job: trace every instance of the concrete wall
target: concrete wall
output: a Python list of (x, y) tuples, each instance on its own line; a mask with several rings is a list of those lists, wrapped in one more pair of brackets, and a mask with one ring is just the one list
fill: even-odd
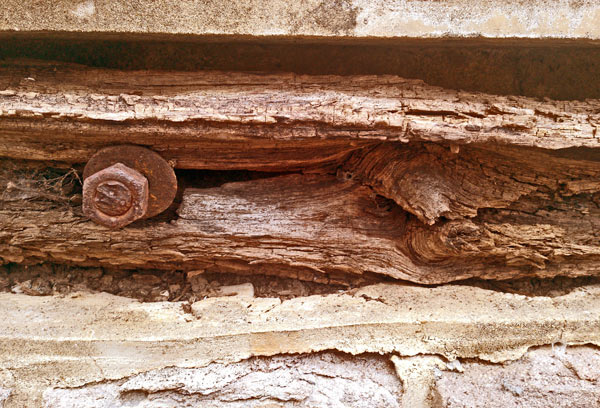
[(156, 33), (210, 35), (261, 36), (315, 36), (360, 38), (478, 36), (497, 38), (553, 38), (600, 39), (600, 4), (593, 0), (453, 0), (441, 1), (419, 0), (310, 0), (306, 1), (262, 0), (235, 1), (223, 0), (198, 1), (192, 0), (140, 0), (136, 1), (116, 0), (62, 0), (52, 1), (20, 0), (3, 0), (0, 6), (0, 31), (46, 31)]

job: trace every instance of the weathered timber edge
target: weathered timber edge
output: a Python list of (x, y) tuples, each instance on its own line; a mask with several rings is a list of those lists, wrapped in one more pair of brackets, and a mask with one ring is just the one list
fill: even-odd
[[(298, 76), (287, 74), (140, 71), (134, 73), (61, 64), (14, 61), (0, 68), (0, 156), (6, 157), (1, 203), (3, 262), (57, 261), (106, 266), (234, 270), (242, 269), (304, 277), (371, 272), (422, 283), (439, 283), (468, 278), (507, 279), (525, 276), (592, 275), (599, 271), (598, 205), (600, 158), (596, 133), (600, 101), (543, 101), (454, 91), (428, 86), (421, 82), (388, 76)], [(75, 200), (57, 207), (39, 180), (16, 171), (12, 159), (40, 159), (79, 164), (102, 146), (126, 143), (144, 144), (163, 154), (174, 167), (217, 170), (246, 169), (305, 173), (199, 190), (182, 190), (183, 202), (175, 216), (138, 223), (122, 231), (110, 232), (85, 221)]]
[(334, 165), (353, 150), (378, 141), (426, 141), (456, 143), (487, 143), (557, 149), (600, 146), (596, 134), (600, 118), (600, 101), (542, 101), (524, 97), (501, 96), (455, 91), (429, 86), (420, 81), (390, 76), (299, 76), (291, 74), (261, 74), (226, 72), (200, 72), (124, 71), (89, 68), (66, 64), (9, 62), (0, 66), (0, 156), (21, 159), (36, 159), (84, 162), (100, 147), (117, 143), (141, 144), (153, 148), (180, 168), (234, 169), (244, 168), (275, 171)]

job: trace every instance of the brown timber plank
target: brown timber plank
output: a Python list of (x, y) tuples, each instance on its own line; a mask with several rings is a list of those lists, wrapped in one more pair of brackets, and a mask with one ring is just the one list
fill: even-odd
[(427, 225), (370, 189), (351, 180), (341, 180), (329, 175), (293, 175), (226, 184), (216, 188), (186, 190), (176, 218), (169, 221), (161, 218), (139, 221), (121, 230), (112, 231), (86, 220), (75, 200), (59, 202), (41, 186), (37, 192), (20, 190), (21, 175), (15, 174), (13, 179), (5, 182), (0, 203), (0, 258), (3, 262), (34, 262), (48, 261), (129, 268), (147, 268), (220, 271), (235, 271), (292, 276), (302, 279), (325, 281), (335, 275), (372, 273), (423, 283), (440, 283), (472, 277), (504, 279), (528, 276), (552, 277), (558, 275), (576, 276), (597, 274), (600, 267), (600, 214), (596, 196), (585, 193), (556, 200), (552, 193), (537, 192), (521, 198), (506, 209), (483, 209), (475, 218), (437, 221), (434, 225)]
[(10, 61), (0, 66), (0, 156), (17, 159), (39, 159), (84, 162), (99, 148), (110, 144), (131, 143), (149, 146), (181, 168), (231, 169), (248, 168), (271, 171), (335, 166), (350, 152), (378, 141), (430, 141), (460, 144), (473, 143), (489, 143), (557, 149), (576, 147), (598, 147), (597, 128), (600, 121), (600, 101), (542, 101), (524, 97), (502, 96), (456, 91), (429, 86), (420, 81), (391, 76), (310, 76), (229, 72), (195, 72), (127, 71), (97, 69), (59, 63)]

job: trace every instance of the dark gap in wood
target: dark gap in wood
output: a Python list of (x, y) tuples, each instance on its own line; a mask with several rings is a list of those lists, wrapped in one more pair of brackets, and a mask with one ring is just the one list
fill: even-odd
[[(83, 163), (71, 164), (56, 162), (13, 160), (0, 159), (0, 200), (8, 198), (10, 193), (19, 200), (36, 201), (49, 201), (68, 206), (81, 204)], [(255, 180), (286, 175), (294, 172), (264, 172), (244, 170), (199, 170), (175, 169), (178, 182), (178, 192), (172, 205), (164, 212), (152, 219), (167, 222), (177, 218), (176, 211), (180, 204), (186, 188), (209, 188), (218, 187), (227, 183)]]
[(298, 39), (238, 39), (229, 37), (217, 38), (174, 36), (121, 36), (77, 33), (77, 36), (54, 34), (11, 33), (0, 36), (0, 60), (11, 58), (30, 58), (78, 63), (91, 66), (135, 70), (141, 69), (197, 71), (206, 70), (293, 72), (301, 74), (335, 74), (342, 75), (373, 74), (377, 75), (392, 74), (410, 78), (421, 79), (430, 84), (448, 88), (508, 95), (519, 95), (568, 100), (600, 97), (600, 82), (597, 77), (600, 67), (600, 47), (597, 42), (584, 41), (544, 40), (461, 39), (415, 40), (362, 40), (342, 41)]
[(192, 188), (209, 188), (218, 187), (224, 184), (232, 182), (237, 182), (255, 180), (279, 176), (288, 174), (292, 174), (295, 172), (264, 172), (244, 170), (201, 170), (175, 169), (178, 181), (179, 189)]
[(588, 286), (600, 284), (600, 276), (585, 276), (573, 278), (561, 276), (552, 278), (525, 278), (510, 280), (496, 281), (492, 280), (470, 279), (463, 281), (455, 282), (459, 285), (474, 286), (499, 292), (512, 293), (527, 296), (540, 296), (555, 297), (564, 295), (578, 289), (582, 289)]

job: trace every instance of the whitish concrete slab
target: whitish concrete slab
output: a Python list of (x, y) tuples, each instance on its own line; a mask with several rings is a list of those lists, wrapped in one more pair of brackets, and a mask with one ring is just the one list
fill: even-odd
[(216, 0), (206, 1), (184, 0), (141, 0), (137, 1), (115, 0), (64, 0), (48, 1), (26, 0), (3, 0), (0, 4), (0, 31), (45, 31), (151, 33), (212, 35), (275, 36), (378, 37), (411, 37), (480, 36), (498, 38), (559, 38), (600, 39), (600, 3), (593, 0), (451, 0), (441, 1), (419, 0), (318, 0), (297, 1), (275, 0)]

